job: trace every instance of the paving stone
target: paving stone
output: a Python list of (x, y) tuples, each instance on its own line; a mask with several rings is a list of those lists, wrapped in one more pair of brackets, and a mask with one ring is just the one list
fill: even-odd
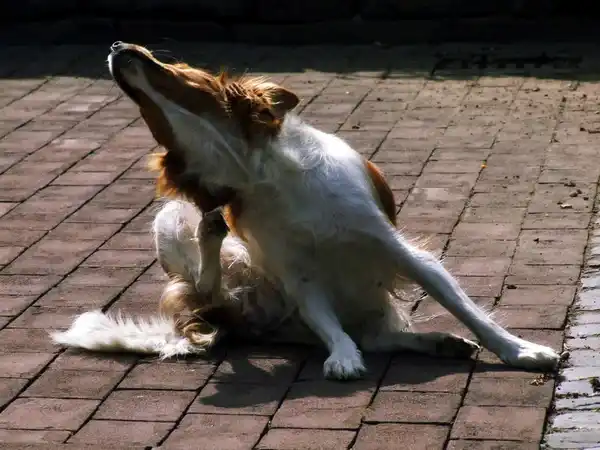
[(186, 391), (148, 390), (119, 390), (112, 393), (102, 404), (94, 416), (95, 419), (118, 420), (149, 421), (174, 421), (178, 420), (194, 397), (194, 392)]
[(41, 274), (64, 275), (76, 268), (76, 267), (102, 243), (98, 241), (72, 241), (43, 239), (23, 253), (14, 261), (9, 266), (5, 268), (3, 272), (9, 274)]
[(598, 414), (594, 411), (578, 411), (574, 412), (565, 412), (557, 414), (552, 420), (552, 427), (555, 429), (561, 429), (600, 430), (600, 425), (598, 422)]
[(476, 257), (446, 257), (444, 260), (446, 268), (452, 273), (457, 276), (500, 276), (506, 273), (511, 263), (511, 259), (506, 257)]
[(37, 276), (35, 275), (0, 275), (0, 294), (9, 295), (22, 295), (26, 296), (31, 295), (40, 295), (49, 289), (54, 285), (60, 281), (60, 278), (54, 275)]
[(183, 362), (179, 363), (166, 362), (162, 363), (138, 364), (130, 371), (119, 385), (119, 388), (126, 389), (161, 389), (184, 390), (195, 390), (202, 387), (213, 373), (215, 369), (215, 365), (208, 363), (187, 363)]
[(487, 441), (481, 440), (450, 440), (447, 449), (450, 450), (525, 450), (538, 450), (539, 446), (537, 443), (514, 441), (491, 440)]
[(32, 430), (4, 429), (0, 429), (0, 442), (4, 442), (4, 445), (13, 444), (42, 444), (48, 446), (49, 443), (63, 443), (72, 433), (68, 431), (54, 431)]
[(98, 405), (98, 401), (94, 400), (68, 399), (38, 398), (21, 398), (12, 402), (0, 415), (0, 428), (23, 428), (35, 430), (77, 430), (93, 412)]
[(571, 318), (572, 322), (577, 325), (584, 324), (600, 324), (600, 312), (585, 312), (587, 311), (578, 312), (576, 311)]
[(15, 316), (20, 313), (35, 301), (36, 296), (0, 296), (0, 316)]
[[(519, 224), (521, 223), (526, 212), (526, 208), (507, 208), (501, 209), (497, 208), (477, 207), (470, 207), (465, 208), (462, 218), (462, 223), (498, 223)], [(468, 237), (467, 233), (462, 233), (462, 238), (465, 239)], [(481, 235), (476, 237), (476, 239), (484, 239)], [(498, 238), (494, 237), (493, 239), (508, 239), (510, 238)], [(513, 234), (511, 239), (517, 239)]]
[(456, 278), (465, 292), (472, 297), (497, 297), (501, 295), (503, 280), (504, 280), (503, 276), (483, 277), (485, 276), (456, 276)]
[(455, 238), (464, 237), (468, 237), (478, 239), (486, 239), (507, 240), (516, 239), (519, 235), (519, 226), (511, 223), (459, 223), (454, 230), (453, 235)]
[(150, 235), (146, 233), (119, 232), (104, 244), (101, 249), (106, 250), (154, 250), (154, 244)]
[(540, 305), (560, 305), (569, 306), (573, 301), (575, 294), (575, 286), (551, 285), (511, 285), (507, 285), (503, 291), (502, 296), (499, 302), (500, 306)]
[(41, 307), (70, 308), (81, 308), (86, 310), (102, 308), (109, 303), (121, 292), (122, 288), (118, 286), (71, 286), (63, 284), (59, 284), (58, 286), (50, 290), (36, 301), (36, 305)]
[(405, 391), (428, 392), (441, 392), (460, 393), (465, 389), (473, 363), (468, 361), (432, 358), (434, 357), (401, 355), (394, 358), (380, 386), (380, 391)]
[(12, 352), (10, 353), (0, 353), (0, 372), (4, 377), (25, 378), (33, 378), (56, 356), (51, 353), (34, 353)]
[(559, 305), (524, 305), (516, 307), (499, 307), (494, 310), (495, 318), (500, 321), (505, 327), (516, 328), (523, 328), (558, 329), (563, 330), (566, 319), (568, 306)]
[(528, 379), (510, 378), (481, 378), (474, 376), (470, 383), (468, 391), (464, 401), (464, 405), (492, 406), (532, 406), (548, 408), (552, 399), (552, 393), (554, 385), (551, 381), (543, 384), (539, 385)]
[(279, 406), (288, 389), (287, 385), (257, 385), (222, 383), (208, 383), (200, 392), (200, 393), (187, 411), (191, 413), (230, 414), (273, 415)]
[(522, 284), (541, 285), (575, 285), (578, 279), (581, 267), (578, 265), (539, 265), (513, 264), (510, 269), (509, 274), (505, 280), (507, 284), (518, 285)]
[(301, 428), (354, 429), (359, 426), (366, 407), (370, 402), (375, 386), (370, 382), (357, 382), (350, 384), (343, 384), (326, 381), (307, 382), (295, 383), (275, 415), (272, 422), (272, 427)]
[[(379, 392), (376, 396), (366, 415), (366, 421), (373, 422), (442, 423), (452, 423), (454, 417), (460, 405), (461, 399), (460, 395), (448, 393), (395, 392)], [(402, 405), (402, 409), (398, 409), (398, 405)]]
[(361, 429), (353, 449), (362, 450), (373, 450), (394, 448), (421, 449), (426, 450), (443, 449), (449, 431), (448, 427), (435, 425), (407, 424), (378, 424), (374, 425), (364, 425)]
[(463, 406), (459, 411), (450, 436), (454, 439), (480, 439), (485, 440), (504, 439), (533, 442), (538, 442), (541, 437), (545, 416), (545, 409), (532, 407), (505, 407), (493, 406), (489, 407), (471, 406)]
[(457, 239), (451, 240), (446, 254), (449, 256), (474, 257), (511, 257), (513, 254), (516, 247), (516, 241), (508, 240), (469, 239), (467, 238)]
[(124, 287), (133, 282), (135, 278), (141, 274), (142, 269), (135, 268), (92, 268), (82, 267), (77, 269), (66, 277), (63, 282), (63, 286), (75, 287), (76, 286), (90, 286), (94, 287), (99, 286), (113, 286)]
[(124, 267), (145, 268), (151, 265), (156, 259), (155, 251), (143, 250), (97, 250), (83, 262), (82, 267)]
[(221, 450), (243, 450), (251, 448), (258, 442), (268, 422), (268, 418), (255, 416), (189, 414), (183, 418), (179, 425), (169, 436), (163, 445), (168, 449), (188, 449), (196, 446), (201, 442), (211, 442), (211, 448)]
[(138, 214), (141, 208), (111, 208), (104, 205), (97, 205), (91, 202), (85, 205), (72, 215), (67, 218), (67, 222), (82, 223), (119, 224), (123, 224), (129, 221)]
[(591, 213), (573, 213), (545, 212), (543, 213), (528, 213), (523, 224), (523, 230), (538, 229), (587, 229), (591, 218)]
[(591, 350), (574, 350), (570, 352), (569, 359), (569, 364), (576, 366), (581, 366), (600, 367), (600, 355), (597, 351)]
[(142, 444), (146, 446), (156, 445), (175, 425), (175, 423), (163, 422), (150, 422), (146, 421), (142, 422), (103, 420), (91, 420), (84, 425), (77, 433), (69, 438), (68, 443), (87, 443), (96, 444), (100, 442), (107, 444), (121, 445)]
[(57, 329), (65, 329), (69, 327), (76, 316), (84, 312), (86, 309), (79, 307), (63, 307), (59, 308), (51, 307), (45, 307), (33, 305), (8, 325), (11, 328), (37, 328), (46, 330)]
[(299, 370), (299, 362), (286, 359), (272, 358), (229, 358), (220, 364), (213, 376), (215, 381), (232, 383), (273, 384), (277, 383), (288, 384), (294, 379)]
[(27, 380), (20, 378), (0, 378), (0, 409), (6, 405), (16, 397), (19, 393), (25, 386), (27, 384)]
[(118, 384), (123, 375), (121, 372), (60, 370), (51, 369), (44, 372), (21, 396), (26, 397), (70, 398), (89, 399), (96, 399), (100, 400), (107, 396), (112, 389)]
[(354, 431), (344, 430), (299, 429), (282, 429), (272, 428), (267, 433), (260, 441), (255, 448), (262, 450), (270, 450), (274, 449), (281, 450), (310, 450), (314, 449), (331, 450), (335, 450), (341, 447), (348, 447), (354, 439), (356, 433)]
[(55, 179), (51, 185), (79, 186), (82, 185), (95, 185), (104, 186), (109, 184), (115, 180), (116, 176), (114, 173), (108, 172), (86, 172), (68, 171)]
[(80, 240), (103, 241), (113, 235), (119, 228), (118, 224), (83, 223), (77, 223), (63, 222), (48, 233), (48, 238), (64, 240)]
[[(570, 397), (577, 398), (583, 395), (588, 395), (592, 396), (595, 394), (594, 389), (592, 385), (589, 380), (577, 380), (573, 381), (562, 381), (557, 388), (556, 393), (557, 397)], [(563, 402), (563, 405), (568, 404)]]
[(598, 324), (592, 323), (587, 324), (583, 324), (575, 325), (570, 326), (566, 333), (567, 337), (572, 338), (577, 338), (582, 339), (600, 335), (600, 328)]
[(48, 331), (43, 329), (5, 328), (0, 331), (0, 339), (8, 350), (12, 353), (55, 353), (61, 349), (54, 345), (48, 337)]
[(50, 367), (56, 370), (70, 370), (93, 371), (123, 372), (127, 371), (135, 364), (139, 357), (138, 355), (122, 353), (91, 353), (79, 352), (76, 350), (67, 350), (59, 355), (52, 363)]
[(600, 431), (595, 430), (593, 431), (575, 431), (552, 433), (547, 435), (546, 441), (551, 447), (558, 448), (569, 448), (576, 449), (587, 448), (591, 449), (590, 445), (597, 445), (600, 440)]

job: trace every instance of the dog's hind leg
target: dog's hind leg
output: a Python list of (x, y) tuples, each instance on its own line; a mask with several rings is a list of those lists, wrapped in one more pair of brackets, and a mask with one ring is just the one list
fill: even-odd
[(480, 348), (477, 344), (469, 340), (449, 333), (435, 332), (422, 333), (410, 331), (410, 320), (406, 313), (390, 298), (382, 316), (369, 322), (360, 335), (360, 345), (363, 350), (374, 352), (389, 352), (407, 350), (430, 355), (457, 358), (469, 358)]
[(507, 364), (522, 368), (547, 370), (554, 369), (561, 358), (555, 351), (548, 347), (532, 343), (513, 335), (496, 323), (471, 300), (454, 278), (432, 254), (414, 247), (409, 244), (393, 229), (394, 237), (385, 245), (394, 253), (392, 257), (401, 275), (409, 278), (416, 282), (432, 297), (447, 309), (473, 332), (484, 346), (494, 353)]
[(470, 358), (480, 347), (475, 343), (464, 338), (452, 334), (435, 332), (425, 333), (402, 331), (385, 330), (379, 332), (363, 334), (360, 343), (362, 350), (373, 352), (388, 352), (406, 350), (427, 354), (433, 356), (439, 356), (453, 358)]

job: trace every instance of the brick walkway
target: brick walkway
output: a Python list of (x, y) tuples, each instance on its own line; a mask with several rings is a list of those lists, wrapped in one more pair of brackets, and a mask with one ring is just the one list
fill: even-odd
[[(66, 326), (74, 313), (100, 307), (140, 313), (155, 312), (163, 278), (154, 261), (149, 225), (154, 210), (153, 181), (145, 169), (144, 156), (156, 146), (131, 102), (123, 98), (107, 77), (104, 61), (108, 49), (96, 47), (0, 48), (0, 442), (39, 442), (67, 448), (89, 448), (246, 449), (538, 449), (553, 396), (554, 380), (507, 368), (484, 350), (475, 361), (438, 360), (407, 354), (366, 356), (371, 372), (366, 380), (350, 383), (325, 382), (321, 375), (322, 353), (308, 348), (221, 348), (206, 360), (163, 362), (126, 356), (103, 357), (60, 350), (49, 342), (47, 330)], [(490, 49), (482, 70), (473, 65), (478, 46), (434, 48), (326, 47), (293, 49), (203, 45), (171, 45), (175, 56), (192, 62), (268, 73), (303, 96), (302, 116), (323, 129), (337, 132), (384, 168), (396, 193), (400, 222), (408, 234), (429, 236), (434, 247), (445, 252), (447, 266), (480, 304), (493, 307), (499, 320), (522, 336), (558, 348), (562, 344), (567, 311), (574, 298), (584, 257), (600, 173), (600, 84), (596, 81), (600, 60), (586, 47), (505, 47)], [(420, 324), (423, 330), (446, 330), (470, 334), (447, 314)], [(587, 398), (596, 392), (587, 373), (569, 386), (568, 398)], [(570, 406), (583, 408), (589, 446), (593, 445), (596, 401)], [(598, 366), (598, 339), (589, 339), (583, 364)], [(434, 315), (442, 310), (427, 299), (415, 306), (415, 315)], [(551, 58), (512, 60), (503, 68), (501, 58), (540, 56), (543, 52)], [(562, 434), (556, 445), (579, 447)], [(598, 300), (590, 300), (587, 309), (600, 309)]]

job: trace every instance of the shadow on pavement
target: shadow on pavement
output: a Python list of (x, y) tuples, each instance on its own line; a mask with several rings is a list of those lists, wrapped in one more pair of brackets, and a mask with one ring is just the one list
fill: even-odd
[[(594, 44), (546, 44), (492, 45), (458, 44), (385, 47), (380, 45), (344, 46), (269, 46), (234, 44), (196, 43), (169, 41), (159, 45), (153, 44), (147, 46), (164, 62), (182, 61), (212, 70), (228, 69), (236, 73), (253, 72), (276, 75), (306, 73), (313, 76), (319, 73), (335, 73), (352, 78), (375, 78), (395, 79), (420, 77), (458, 80), (473, 79), (479, 76), (498, 77), (519, 76), (554, 79), (597, 80), (600, 74), (600, 59), (596, 58)], [(110, 42), (103, 45), (10, 46), (0, 47), (0, 79), (42, 78), (55, 76), (109, 79), (106, 63)]]

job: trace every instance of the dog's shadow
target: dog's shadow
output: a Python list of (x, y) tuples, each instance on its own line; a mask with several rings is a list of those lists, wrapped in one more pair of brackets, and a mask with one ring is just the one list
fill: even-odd
[(227, 351), (228, 355), (218, 368), (207, 386), (203, 388), (195, 402), (198, 411), (212, 411), (216, 409), (226, 409), (238, 413), (256, 413), (273, 414), (283, 399), (297, 401), (307, 405), (319, 403), (319, 399), (347, 398), (348, 405), (368, 401), (376, 391), (435, 392), (462, 393), (473, 370), (480, 372), (497, 372), (501, 378), (502, 372), (517, 370), (499, 363), (477, 362), (473, 359), (463, 360), (430, 357), (408, 352), (365, 354), (365, 363), (369, 372), (361, 379), (344, 381), (326, 380), (323, 375), (323, 363), (327, 355), (321, 348), (302, 346), (278, 346), (270, 345), (262, 347), (257, 351), (257, 347), (238, 346)]

